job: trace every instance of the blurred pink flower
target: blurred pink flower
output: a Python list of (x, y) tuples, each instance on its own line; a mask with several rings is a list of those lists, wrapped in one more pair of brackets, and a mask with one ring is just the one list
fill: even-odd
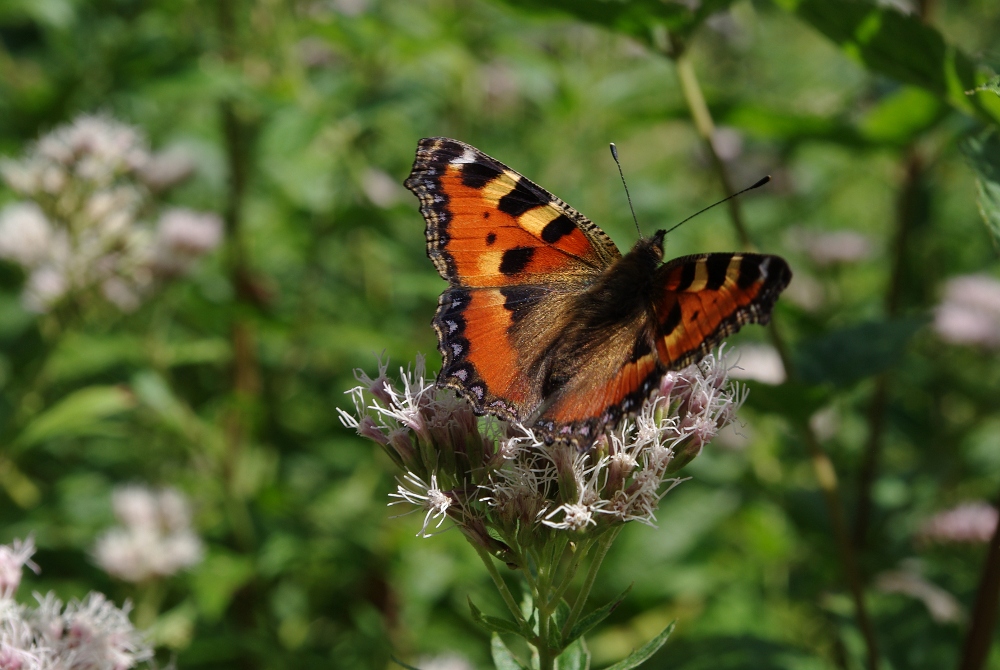
[(184, 208), (170, 208), (165, 211), (158, 222), (154, 244), (156, 249), (155, 266), (159, 272), (168, 275), (184, 273), (196, 259), (214, 249), (222, 242), (223, 224), (221, 219), (213, 213), (200, 212)]
[(799, 227), (789, 230), (789, 246), (796, 248), (805, 253), (816, 265), (821, 267), (858, 262), (869, 258), (873, 252), (872, 244), (869, 236), (856, 231), (846, 230), (817, 230)]
[(993, 349), (1000, 348), (1000, 281), (990, 276), (981, 274), (955, 277), (946, 282), (942, 300), (935, 311), (934, 329), (943, 340), (952, 344), (977, 345)]
[(909, 596), (919, 600), (924, 604), (933, 620), (938, 623), (958, 623), (964, 618), (964, 613), (958, 600), (949, 592), (925, 579), (914, 566), (906, 565), (901, 569), (883, 572), (875, 578), (875, 587), (884, 593), (896, 593)]
[(979, 501), (962, 504), (929, 517), (921, 525), (916, 536), (926, 542), (935, 543), (985, 543), (989, 541), (996, 529), (999, 515), (996, 508), (986, 502)]

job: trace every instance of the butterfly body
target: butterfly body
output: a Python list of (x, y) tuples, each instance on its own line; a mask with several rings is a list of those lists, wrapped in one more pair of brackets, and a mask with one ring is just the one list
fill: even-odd
[(757, 254), (700, 254), (663, 262), (664, 231), (638, 241), (624, 257), (601, 229), (571, 207), (507, 167), (466, 144), (446, 138), (421, 139), (412, 173), (405, 184), (418, 196), (426, 223), (428, 254), (449, 286), (442, 294), (433, 322), (444, 362), (437, 382), (466, 396), (477, 411), (533, 425), (547, 440), (567, 439), (585, 448), (624, 416), (637, 411), (666, 373), (696, 362), (725, 336), (752, 322), (766, 323), (778, 294), (790, 282), (791, 272), (781, 257)]

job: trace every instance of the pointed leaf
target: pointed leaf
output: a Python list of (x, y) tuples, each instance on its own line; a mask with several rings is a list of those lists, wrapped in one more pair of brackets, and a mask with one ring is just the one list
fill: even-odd
[(578, 621), (569, 634), (564, 643), (570, 643), (580, 638), (609, 616), (624, 600), (633, 588), (634, 584), (630, 584), (618, 597), (605, 605), (591, 612)]
[(557, 670), (589, 670), (591, 658), (590, 653), (582, 637), (568, 646), (560, 655), (556, 660), (556, 666)]
[(491, 652), (492, 658), (497, 670), (528, 670), (528, 667), (521, 663), (506, 646), (503, 641), (497, 633), (493, 633), (491, 640)]
[(1000, 137), (995, 130), (990, 130), (968, 139), (962, 145), (963, 152), (971, 163), (977, 174), (978, 204), (981, 215), (996, 244), (1000, 245)]
[(524, 633), (521, 628), (517, 623), (497, 617), (485, 615), (476, 607), (469, 597), (468, 602), (472, 615), (473, 621), (486, 630), (491, 633), (504, 632), (512, 633), (525, 638)]
[(639, 649), (634, 651), (625, 659), (605, 669), (606, 670), (630, 670), (637, 667), (647, 660), (663, 646), (675, 628), (676, 621), (671, 623), (655, 638)]
[(23, 448), (54, 438), (99, 434), (107, 433), (107, 426), (103, 420), (131, 409), (136, 405), (133, 395), (123, 386), (92, 386), (75, 391), (36, 417), (24, 429), (16, 440), (18, 447)]
[(995, 121), (1000, 120), (1000, 98), (988, 95), (967, 96), (966, 91), (973, 90), (986, 79), (985, 75), (978, 75), (971, 59), (960, 50), (947, 43), (938, 31), (915, 16), (863, 0), (776, 0), (777, 4), (792, 12), (836, 43), (870, 70), (925, 89), (957, 108), (968, 113), (978, 113)]

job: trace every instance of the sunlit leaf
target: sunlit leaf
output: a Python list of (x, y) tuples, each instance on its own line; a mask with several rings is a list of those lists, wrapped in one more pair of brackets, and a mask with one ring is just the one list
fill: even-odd
[(777, 4), (794, 13), (836, 43), (870, 70), (925, 89), (957, 108), (970, 113), (978, 112), (996, 121), (1000, 120), (1000, 98), (994, 103), (980, 98), (967, 96), (965, 92), (976, 87), (979, 82), (974, 64), (961, 50), (947, 43), (936, 29), (913, 16), (891, 8), (860, 0), (776, 0)]
[(492, 658), (497, 670), (528, 670), (527, 666), (523, 665), (506, 646), (503, 641), (497, 633), (493, 633), (491, 639), (491, 652)]
[(559, 656), (556, 660), (556, 666), (557, 670), (588, 670), (590, 667), (591, 656), (583, 638), (579, 638), (567, 647)]
[(630, 670), (639, 666), (651, 657), (664, 645), (674, 629), (676, 622), (671, 622), (662, 632), (649, 642), (642, 647), (634, 651), (625, 659), (607, 668), (606, 670)]

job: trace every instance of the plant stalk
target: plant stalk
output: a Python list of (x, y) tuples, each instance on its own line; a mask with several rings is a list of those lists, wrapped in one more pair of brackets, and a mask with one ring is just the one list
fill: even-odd
[[(854, 603), (857, 622), (866, 644), (868, 670), (877, 670), (879, 663), (875, 633), (865, 605), (860, 575), (847, 527), (836, 474), (833, 464), (822, 448), (818, 438), (806, 421), (798, 427), (809, 451), (815, 473), (826, 504), (833, 528), (835, 540), (847, 583)], [(673, 58), (681, 85), (682, 91), (697, 132), (701, 136), (726, 195), (735, 192), (725, 164), (718, 155), (712, 142), (715, 126), (692, 64), (685, 53)], [(754, 246), (745, 225), (738, 197), (728, 201), (731, 222), (743, 249), (752, 250)], [(786, 344), (772, 321), (770, 336), (781, 357), (789, 380), (794, 378), (793, 362)]]

